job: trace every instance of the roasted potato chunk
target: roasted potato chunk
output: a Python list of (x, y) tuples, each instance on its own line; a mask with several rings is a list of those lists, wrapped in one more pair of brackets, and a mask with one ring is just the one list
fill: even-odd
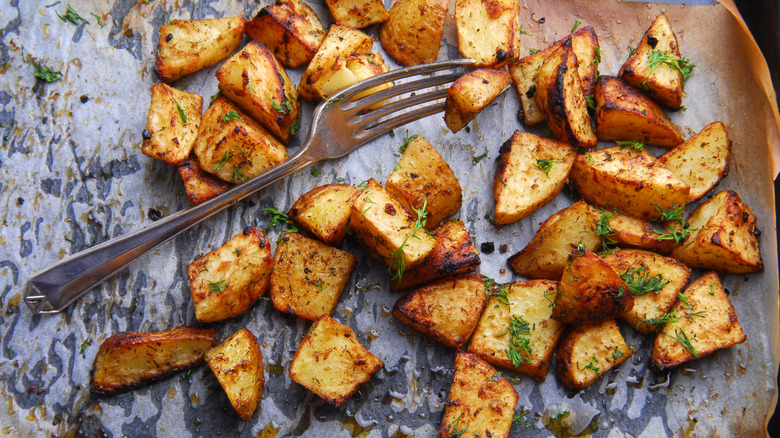
[(596, 137), (602, 141), (637, 141), (665, 147), (674, 147), (680, 145), (684, 140), (679, 130), (670, 120), (660, 107), (648, 97), (619, 78), (608, 76), (600, 76), (597, 81), (594, 100), (596, 105)]
[(652, 365), (662, 369), (676, 367), (686, 362), (706, 356), (716, 351), (742, 343), (746, 338), (733, 307), (716, 273), (711, 272), (701, 277), (689, 286), (680, 296), (674, 307), (673, 319), (666, 324), (656, 336), (652, 354)]
[(561, 341), (556, 353), (557, 373), (562, 383), (568, 387), (577, 389), (584, 388), (595, 382), (606, 372), (629, 358), (634, 353), (627, 345), (614, 320), (609, 320), (593, 325), (585, 325), (573, 327), (566, 333)]
[(361, 385), (368, 381), (372, 375), (383, 367), (382, 361), (361, 345), (350, 328), (327, 316), (323, 316), (313, 323), (301, 342), (290, 365), (289, 378), (302, 385), (336, 407), (343, 405), (351, 395), (355, 393)]
[(458, 78), (449, 88), (446, 96), (444, 117), (445, 123), (451, 132), (455, 133), (463, 128), (481, 111), (509, 87), (511, 76), (505, 70), (489, 69), (485, 68), (472, 71)]
[(485, 290), (490, 296), (486, 309), (479, 321), (468, 348), (468, 352), (479, 356), (491, 364), (526, 374), (539, 381), (544, 381), (551, 364), (556, 344), (563, 331), (565, 325), (551, 318), (552, 307), (557, 293), (557, 281), (539, 280), (498, 285), (488, 280), (485, 284)]
[(188, 265), (187, 269), (196, 317), (199, 322), (214, 322), (242, 314), (252, 306), (268, 289), (273, 263), (270, 244), (263, 232), (253, 227), (248, 227), (222, 246), (198, 258)]
[[(380, 53), (371, 53), (367, 54), (357, 54), (337, 59), (331, 67), (331, 71), (323, 76), (313, 84), (313, 88), (320, 99), (324, 100), (334, 95), (340, 91), (358, 82), (378, 75), (390, 71)], [(386, 83), (354, 95), (355, 99), (361, 97), (392, 87), (393, 83)]]
[(193, 147), (201, 168), (229, 182), (240, 183), (254, 177), (286, 159), (288, 155), (285, 146), (259, 124), (226, 98), (218, 97), (205, 113), (198, 137)]
[(251, 38), (266, 45), (274, 54), (281, 64), (290, 68), (296, 68), (310, 61), (314, 56), (326, 35), (323, 25), (312, 8), (302, 0), (276, 0), (276, 2), (263, 7), (252, 20), (247, 22), (245, 32)]
[(394, 2), (388, 12), (389, 16), (380, 29), (379, 38), (383, 47), (391, 57), (404, 66), (410, 66), (434, 62), (437, 58), (444, 30), (444, 24), (447, 12), (447, 0), (399, 0)]
[(689, 229), (693, 230), (685, 239), (682, 244), (670, 254), (690, 267), (709, 269), (733, 273), (751, 273), (763, 270), (763, 263), (757, 237), (759, 233), (756, 217), (735, 191), (722, 191), (700, 205), (688, 218)]
[(153, 86), (151, 92), (151, 101), (147, 119), (146, 128), (143, 132), (143, 143), (140, 151), (146, 155), (164, 161), (169, 164), (178, 165), (188, 158), (198, 135), (198, 130), (201, 123), (201, 117), (202, 97), (196, 94), (183, 91), (173, 88), (165, 84), (160, 83)]
[(481, 274), (473, 274), (465, 276), (440, 280), (409, 293), (396, 302), (393, 309), (393, 315), (401, 321), (439, 343), (448, 347), (458, 350), (465, 344), (473, 332), (486, 304), (485, 285)]
[(385, 9), (383, 0), (325, 0), (328, 7), (336, 23), (342, 25), (357, 29), (366, 27), (374, 24), (383, 22), (387, 20), (389, 16), (389, 12)]
[(265, 381), (262, 354), (256, 338), (252, 332), (244, 328), (236, 332), (219, 345), (210, 349), (206, 356), (206, 361), (209, 366), (226, 393), (235, 410), (243, 421), (249, 421), (260, 403)]
[(414, 217), (418, 216), (417, 212), (425, 206), (428, 214), (425, 226), (429, 231), (435, 229), (442, 221), (458, 212), (462, 203), (462, 190), (456, 175), (433, 146), (421, 136), (412, 136), (406, 145), (398, 164), (385, 183), (385, 189), (411, 212)]
[(518, 130), (500, 147), (493, 184), (493, 192), (495, 201), (494, 222), (496, 226), (517, 222), (554, 199), (566, 183), (569, 172), (577, 154), (575, 149), (567, 143), (541, 137)]
[(457, 0), (455, 4), (455, 21), (458, 39), (458, 48), (462, 57), (476, 60), (477, 67), (500, 67), (510, 60), (519, 58), (520, 46), (519, 2), (515, 0)]
[(322, 186), (316, 187), (303, 195), (294, 203), (289, 212), (289, 217), (297, 224), (311, 233), (326, 244), (332, 246), (338, 246), (343, 239), (350, 221), (351, 213), (350, 207), (353, 200), (361, 191), (347, 184), (329, 184)]
[(679, 146), (662, 155), (658, 160), (662, 163), (679, 178), (691, 187), (687, 202), (699, 199), (715, 186), (720, 180), (728, 174), (731, 152), (731, 141), (724, 124), (718, 121), (708, 125), (700, 132), (689, 139)]
[(636, 217), (646, 219), (660, 219), (663, 212), (676, 207), (686, 205), (690, 188), (665, 166), (646, 152), (617, 146), (584, 153), (577, 157), (571, 170), (570, 177), (574, 182), (583, 198), (589, 202), (610, 209), (616, 209)]
[(590, 250), (595, 250), (602, 244), (602, 238), (594, 232), (598, 215), (596, 210), (583, 201), (580, 201), (558, 212), (549, 218), (542, 224), (534, 237), (524, 249), (511, 257), (508, 262), (512, 270), (518, 274), (525, 277), (559, 280), (566, 266), (569, 254), (580, 245)]
[(217, 331), (211, 328), (201, 329), (182, 326), (155, 333), (124, 332), (113, 335), (102, 342), (93, 363), (90, 390), (94, 393), (109, 395), (129, 390), (164, 378), (175, 372), (193, 367), (202, 361), (207, 350), (218, 342), (219, 336)]
[(169, 82), (217, 63), (231, 55), (241, 43), (245, 27), (245, 18), (238, 16), (213, 19), (193, 20), (182, 20), (178, 19), (170, 20), (160, 28), (158, 46), (156, 52), (156, 72), (162, 81)]
[(668, 238), (668, 234), (662, 223), (645, 220), (622, 214), (614, 210), (610, 211), (602, 209), (597, 227), (603, 225), (602, 236), (606, 245), (616, 245), (620, 247), (635, 247), (662, 254), (669, 254), (677, 245), (676, 240)]
[(219, 195), (229, 189), (233, 185), (203, 170), (200, 165), (196, 157), (191, 157), (177, 166), (177, 169), (182, 179), (189, 202), (193, 206), (199, 204)]
[(460, 352), (455, 359), (455, 371), (444, 414), (438, 433), (439, 438), (460, 437), (508, 437), (518, 399), (515, 389), (490, 365), (475, 355)]
[(225, 62), (216, 73), (220, 92), (238, 105), (259, 122), (270, 132), (285, 144), (296, 134), (300, 127), (300, 104), (297, 92), (286, 72), (274, 55), (264, 44), (251, 41), (241, 50)]

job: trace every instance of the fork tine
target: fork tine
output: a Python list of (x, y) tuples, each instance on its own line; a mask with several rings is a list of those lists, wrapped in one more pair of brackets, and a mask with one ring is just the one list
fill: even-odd
[(407, 82), (373, 93), (352, 102), (345, 102), (342, 108), (346, 111), (352, 111), (356, 112), (368, 109), (384, 102), (391, 98), (408, 93), (452, 82), (462, 76), (462, 72), (455, 72)]
[(417, 105), (429, 102), (433, 100), (444, 98), (448, 91), (445, 87), (441, 89), (435, 89), (425, 93), (417, 95), (393, 102), (387, 105), (382, 106), (378, 109), (361, 114), (357, 116), (352, 120), (348, 119), (351, 124), (357, 125), (361, 125), (370, 123), (397, 111)]
[(421, 107), (409, 112), (404, 113), (397, 117), (383, 121), (371, 126), (356, 129), (352, 136), (366, 142), (375, 138), (391, 130), (403, 125), (422, 118), (435, 114), (444, 110), (444, 102), (443, 101)]

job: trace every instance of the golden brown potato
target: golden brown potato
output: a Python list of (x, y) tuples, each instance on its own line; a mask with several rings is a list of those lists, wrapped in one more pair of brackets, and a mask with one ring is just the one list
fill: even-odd
[(191, 157), (177, 166), (177, 169), (182, 179), (188, 199), (190, 204), (194, 206), (199, 204), (219, 195), (229, 189), (232, 185), (203, 170), (200, 165), (196, 157)]
[(589, 250), (595, 250), (602, 244), (602, 237), (594, 233), (598, 215), (598, 211), (583, 201), (580, 201), (558, 212), (549, 218), (542, 224), (534, 237), (524, 249), (511, 257), (508, 262), (514, 272), (525, 277), (559, 280), (567, 264), (569, 254), (580, 245)]
[[(389, 70), (381, 54), (377, 53), (370, 53), (368, 54), (355, 54), (344, 57), (339, 57), (333, 64), (330, 71), (322, 76), (313, 84), (313, 88), (319, 99), (325, 100), (342, 90), (360, 81), (388, 72)], [(354, 95), (355, 99), (361, 97), (392, 87), (393, 83), (386, 83)]]
[(557, 373), (560, 379), (567, 387), (578, 389), (586, 387), (598, 380), (606, 372), (629, 358), (634, 353), (626, 344), (614, 320), (609, 320), (595, 325), (586, 325), (573, 327), (566, 333), (561, 341), (556, 353)]
[(187, 266), (187, 270), (196, 316), (199, 322), (214, 322), (242, 314), (251, 307), (268, 288), (273, 264), (270, 244), (263, 232), (253, 227), (248, 227), (222, 246), (198, 258)]
[(449, 88), (445, 102), (445, 110), (444, 117), (445, 123), (451, 132), (455, 133), (463, 128), (481, 111), (509, 87), (511, 76), (504, 70), (482, 68), (472, 71), (458, 78)]
[(393, 309), (393, 314), (396, 318), (439, 343), (448, 347), (458, 350), (465, 344), (471, 335), (486, 305), (485, 285), (481, 274), (472, 274), (466, 276), (440, 280), (411, 292), (397, 301)]
[(245, 27), (245, 18), (238, 16), (213, 19), (193, 20), (182, 20), (178, 19), (170, 20), (160, 28), (158, 47), (156, 51), (156, 72), (162, 81), (169, 82), (217, 63), (231, 55), (241, 43)]
[(663, 327), (656, 337), (652, 354), (652, 365), (662, 369), (676, 367), (686, 362), (706, 356), (716, 351), (742, 343), (746, 338), (733, 307), (716, 273), (711, 272), (701, 277), (693, 283), (680, 295), (673, 312), (674, 318)]
[(678, 245), (674, 239), (669, 239), (664, 237), (666, 229), (661, 223), (649, 221), (618, 213), (614, 210), (602, 210), (597, 227), (605, 224), (604, 235), (604, 242), (608, 244), (614, 244), (621, 247), (635, 247), (662, 254), (668, 254)]
[(664, 147), (674, 147), (680, 145), (684, 140), (679, 130), (670, 120), (660, 107), (649, 98), (619, 78), (608, 76), (600, 76), (597, 81), (594, 99), (596, 106), (596, 137), (602, 141), (638, 141)]
[(235, 410), (243, 421), (249, 421), (260, 403), (265, 381), (262, 354), (256, 338), (252, 332), (244, 328), (236, 332), (219, 345), (210, 349), (206, 356), (206, 361), (209, 366), (226, 393)]
[(113, 335), (102, 342), (93, 363), (90, 390), (94, 393), (109, 395), (132, 389), (162, 379), (175, 372), (193, 367), (202, 361), (207, 350), (218, 342), (219, 336), (216, 330), (210, 328), (202, 329), (182, 326), (155, 333), (124, 332)]
[(689, 229), (692, 230), (685, 239), (682, 245), (676, 248), (671, 255), (688, 266), (734, 273), (749, 273), (763, 270), (763, 263), (759, 247), (757, 221), (756, 217), (735, 191), (722, 191), (700, 205), (688, 218)]
[(290, 68), (296, 68), (310, 61), (314, 56), (326, 35), (322, 24), (313, 9), (302, 0), (276, 0), (276, 2), (268, 5), (261, 9), (253, 19), (247, 22), (245, 32), (251, 38), (266, 45), (274, 54), (281, 64)]
[(617, 146), (584, 153), (577, 157), (571, 170), (570, 177), (574, 182), (583, 198), (587, 201), (611, 210), (616, 209), (629, 215), (645, 219), (660, 219), (663, 211), (686, 205), (690, 187), (673, 174), (667, 167), (644, 151)]
[(289, 212), (289, 216), (295, 223), (308, 231), (328, 245), (337, 247), (343, 239), (350, 221), (351, 213), (350, 207), (353, 200), (361, 191), (347, 184), (329, 184), (314, 188), (300, 197), (293, 205)]
[(325, 0), (328, 7), (336, 23), (342, 25), (357, 29), (366, 27), (374, 24), (383, 22), (387, 20), (389, 16), (388, 11), (385, 9), (383, 0)]
[(143, 132), (143, 142), (141, 150), (145, 155), (164, 161), (169, 164), (178, 165), (189, 157), (196, 139), (201, 120), (202, 97), (196, 94), (183, 91), (173, 88), (165, 84), (160, 83), (153, 86), (151, 92), (151, 101), (147, 119), (146, 128)]
[(385, 183), (385, 189), (411, 212), (414, 218), (418, 216), (415, 210), (420, 210), (425, 204), (428, 215), (425, 227), (429, 230), (435, 229), (442, 221), (458, 212), (462, 203), (462, 190), (459, 182), (455, 174), (436, 149), (421, 136), (412, 136), (410, 141), (401, 147), (404, 151), (396, 167)]
[(287, 151), (283, 144), (267, 131), (257, 122), (224, 97), (220, 97), (205, 111), (198, 136), (193, 148), (202, 169), (232, 183), (240, 183), (256, 176), (288, 158)]
[(401, 278), (391, 279), (390, 286), (391, 290), (401, 290), (431, 282), (443, 278), (475, 271), (481, 264), (480, 257), (464, 224), (460, 219), (453, 218), (445, 222), (432, 232), (437, 243), (433, 250), (421, 263), (414, 267), (406, 270)]
[(519, 221), (555, 198), (565, 185), (572, 165), (577, 154), (574, 148), (566, 143), (541, 137), (518, 130), (500, 147), (493, 184), (493, 193), (495, 201), (494, 221), (495, 225), (503, 225)]
[(633, 309), (634, 297), (624, 281), (620, 276), (611, 266), (598, 256), (589, 250), (577, 248), (569, 257), (569, 261), (562, 275), (552, 313), (552, 318), (565, 323), (576, 324), (594, 324), (620, 316)]
[(544, 280), (536, 280), (500, 285), (486, 281), (485, 288), (490, 297), (486, 308), (475, 330), (468, 348), (468, 352), (477, 355), (491, 364), (526, 374), (539, 381), (544, 381), (551, 364), (556, 344), (564, 329), (564, 324), (551, 319), (552, 309), (557, 293), (558, 282)]
[(475, 65), (479, 67), (498, 67), (504, 65), (507, 61), (519, 58), (520, 46), (519, 2), (515, 0), (456, 0), (454, 13), (458, 39), (459, 52), (463, 58), (470, 58), (477, 61)]
[(589, 96), (593, 95), (598, 74), (598, 66), (601, 60), (599, 41), (594, 29), (590, 26), (585, 26), (570, 35), (572, 48), (576, 56), (578, 63), (578, 70), (582, 85), (584, 95)]
[(579, 73), (577, 57), (572, 47), (572, 40), (570, 38), (563, 41), (560, 46), (548, 54), (540, 67), (536, 81), (535, 102), (544, 115), (554, 136), (560, 140), (565, 141), (576, 147), (595, 148), (598, 142), (587, 107), (582, 80)]
[(455, 359), (455, 371), (444, 414), (438, 433), (439, 438), (462, 437), (508, 437), (518, 399), (515, 389), (490, 365), (475, 355), (460, 352)]
[(298, 94), (286, 72), (274, 55), (264, 44), (251, 41), (222, 65), (216, 74), (221, 94), (233, 101), (259, 122), (270, 132), (285, 144), (296, 134), (300, 127), (300, 104)]
[(444, 24), (447, 11), (447, 0), (399, 0), (393, 3), (389, 11), (389, 18), (382, 26), (379, 33), (379, 38), (383, 47), (391, 57), (404, 66), (411, 66), (436, 61), (444, 29)]
[(679, 146), (662, 155), (658, 160), (665, 165), (679, 178), (691, 187), (688, 198), (689, 202), (699, 199), (715, 186), (720, 180), (728, 174), (729, 169), (731, 142), (724, 124), (719, 121), (708, 125), (700, 132), (689, 139)]
[(290, 365), (289, 378), (302, 385), (336, 407), (343, 405), (372, 375), (383, 367), (382, 361), (359, 343), (351, 329), (328, 316), (323, 316), (313, 323), (301, 342)]

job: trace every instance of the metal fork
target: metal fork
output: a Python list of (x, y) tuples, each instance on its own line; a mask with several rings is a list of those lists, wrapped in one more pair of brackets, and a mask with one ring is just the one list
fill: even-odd
[(24, 293), (24, 301), (34, 313), (58, 313), (92, 288), (113, 275), (142, 255), (202, 221), (280, 179), (317, 161), (342, 157), (363, 144), (397, 127), (442, 111), (447, 88), (436, 88), (401, 99), (392, 98), (450, 83), (463, 74), (459, 71), (426, 77), (403, 83), (360, 98), (354, 97), (377, 86), (415, 75), (425, 75), (472, 65), (475, 61), (467, 59), (440, 62), (395, 70), (355, 84), (323, 102), (316, 108), (308, 135), (301, 146), (288, 160), (256, 177), (198, 206), (179, 212), (132, 233), (110, 240), (68, 257), (38, 272), (29, 278)]

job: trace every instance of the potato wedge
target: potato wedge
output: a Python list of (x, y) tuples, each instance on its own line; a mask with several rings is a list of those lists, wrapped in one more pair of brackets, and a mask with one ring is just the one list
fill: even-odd
[(262, 354), (256, 338), (252, 332), (244, 328), (236, 332), (219, 345), (210, 349), (206, 356), (206, 361), (209, 366), (226, 393), (235, 410), (243, 421), (249, 421), (260, 403), (265, 381)]
[(449, 88), (445, 102), (445, 110), (444, 117), (445, 123), (451, 132), (455, 133), (463, 128), (481, 111), (507, 89), (511, 80), (510, 74), (503, 70), (482, 68), (472, 71), (458, 78)]
[(311, 233), (326, 244), (334, 247), (339, 245), (343, 239), (350, 222), (351, 212), (350, 208), (353, 200), (361, 191), (347, 184), (329, 184), (314, 188), (300, 197), (293, 205), (289, 212), (289, 217), (297, 224)]
[(178, 165), (188, 158), (193, 148), (201, 121), (202, 97), (196, 94), (179, 90), (158, 82), (152, 87), (150, 108), (147, 117), (146, 129), (142, 132), (143, 140), (141, 151), (146, 155), (164, 161), (169, 164)]
[(248, 227), (232, 238), (222, 246), (198, 258), (187, 266), (187, 270), (196, 316), (199, 322), (213, 322), (240, 315), (250, 308), (268, 289), (273, 263), (270, 244), (263, 232), (253, 227)]
[(657, 159), (691, 188), (688, 198), (688, 202), (699, 199), (715, 186), (720, 180), (728, 174), (731, 154), (731, 141), (724, 124), (719, 121), (708, 125), (701, 131), (680, 145), (661, 156)]
[[(378, 75), (389, 71), (382, 55), (378, 53), (371, 53), (367, 54), (355, 54), (345, 57), (340, 58), (334, 62), (329, 73), (325, 74), (313, 84), (313, 88), (319, 99), (324, 100), (334, 95), (340, 91), (358, 82)], [(392, 87), (393, 83), (385, 83), (355, 95), (355, 99), (361, 97)]]
[(326, 35), (323, 25), (313, 9), (308, 4), (301, 0), (276, 0), (276, 2), (263, 7), (252, 20), (247, 22), (245, 32), (251, 38), (266, 45), (274, 54), (281, 64), (290, 68), (297, 68), (310, 61), (314, 56)]
[(669, 119), (660, 107), (648, 97), (619, 78), (608, 76), (600, 76), (597, 81), (594, 98), (596, 106), (596, 137), (602, 141), (638, 141), (664, 147), (674, 147), (680, 145), (684, 140), (679, 130)]
[(454, 14), (458, 40), (458, 47), (461, 57), (475, 59), (477, 67), (499, 67), (511, 60), (519, 58), (520, 52), (520, 45), (519, 2), (515, 0), (456, 0)]
[(709, 269), (733, 273), (746, 273), (759, 272), (764, 268), (757, 237), (759, 233), (756, 217), (735, 191), (722, 191), (700, 205), (688, 218), (689, 229), (693, 230), (685, 239), (681, 246), (678, 247), (670, 254), (690, 267)]
[(387, 20), (389, 16), (389, 12), (385, 9), (383, 0), (325, 0), (326, 3), (334, 19), (337, 24), (357, 29), (366, 27), (374, 24), (383, 22)]
[(608, 320), (595, 325), (585, 325), (573, 327), (566, 333), (561, 341), (556, 353), (557, 373), (563, 384), (570, 388), (578, 389), (587, 387), (602, 377), (606, 372), (629, 358), (633, 353), (624, 340), (614, 320)]
[(493, 192), (495, 201), (494, 220), (495, 225), (503, 225), (519, 221), (555, 198), (565, 185), (572, 165), (577, 154), (575, 149), (567, 143), (541, 137), (518, 130), (500, 147), (493, 184)]
[(90, 390), (94, 393), (108, 395), (126, 391), (164, 378), (178, 371), (193, 367), (202, 361), (207, 350), (218, 342), (219, 336), (216, 330), (209, 328), (202, 329), (181, 326), (155, 333), (122, 332), (111, 336), (102, 342), (93, 363)]
[(170, 20), (160, 28), (155, 68), (160, 79), (165, 82), (171, 82), (181, 77), (217, 63), (231, 55), (241, 43), (245, 27), (245, 19), (240, 16), (213, 19), (193, 20), (182, 20), (178, 19)]
[(437, 58), (443, 34), (448, 2), (447, 0), (399, 0), (394, 2), (388, 12), (389, 16), (380, 29), (379, 38), (383, 47), (392, 58), (402, 65), (409, 66), (434, 62)]
[(622, 214), (615, 210), (609, 211), (602, 208), (597, 226), (597, 233), (600, 227), (606, 246), (615, 245), (622, 247), (634, 247), (662, 254), (668, 254), (678, 245), (674, 239), (669, 239), (662, 223), (645, 220)]
[(652, 354), (652, 365), (662, 369), (676, 367), (686, 362), (706, 356), (716, 351), (742, 343), (746, 338), (733, 307), (716, 273), (710, 272), (696, 280), (683, 292), (674, 307), (675, 320), (668, 322), (656, 336)]
[(186, 160), (176, 167), (182, 179), (190, 205), (194, 206), (199, 204), (219, 195), (229, 189), (233, 185), (203, 170), (198, 161), (196, 156), (191, 156), (190, 159)]

